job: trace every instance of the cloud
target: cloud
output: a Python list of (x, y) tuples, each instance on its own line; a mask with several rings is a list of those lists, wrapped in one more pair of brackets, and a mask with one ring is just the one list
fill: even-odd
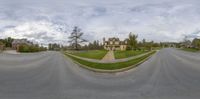
[[(0, 38), (11, 36), (17, 38), (28, 38), (33, 41), (46, 44), (52, 42), (67, 44), (68, 37), (70, 33), (74, 26), (79, 26), (85, 34), (84, 33), (84, 37), (90, 41), (95, 40), (102, 40), (103, 37), (118, 37), (122, 39), (126, 38), (130, 32), (132, 32), (139, 35), (139, 39), (146, 38), (147, 40), (164, 41), (181, 41), (184, 35), (195, 35), (191, 33), (197, 30), (200, 30), (200, 24), (198, 21), (200, 20), (199, 1), (197, 0), (184, 1), (184, 0), (147, 0), (111, 0), (107, 1), (93, 0), (72, 0), (74, 1), (62, 0), (58, 1), (52, 0), (36, 0), (32, 1), (22, 0), (8, 1), (4, 0), (0, 0), (2, 2), (0, 5)], [(200, 35), (199, 31), (195, 36), (196, 35)]]
[(53, 24), (49, 22), (45, 21), (34, 21), (30, 22), (27, 22), (14, 27), (15, 28), (6, 28), (2, 34), (4, 37), (8, 37), (10, 36), (16, 38), (28, 38), (28, 39), (37, 43), (41, 43), (45, 44), (50, 43), (58, 43), (65, 44), (63, 43), (67, 42), (67, 38), (68, 34), (63, 31), (60, 30), (62, 28), (62, 30), (65, 30), (61, 27), (63, 26), (56, 25), (58, 24)]

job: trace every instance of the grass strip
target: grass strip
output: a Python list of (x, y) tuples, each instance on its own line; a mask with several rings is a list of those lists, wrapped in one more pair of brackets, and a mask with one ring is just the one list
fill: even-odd
[(114, 51), (115, 58), (117, 59), (128, 58), (129, 57), (138, 55), (143, 54), (149, 52), (147, 51), (137, 51), (133, 50), (130, 50), (126, 51)]
[(108, 51), (104, 50), (93, 50), (89, 51), (77, 52), (71, 53), (71, 54), (81, 57), (93, 59), (99, 59), (99, 60), (103, 58), (106, 54)]
[(71, 56), (67, 54), (66, 55), (77, 62), (81, 64), (92, 68), (106, 70), (113, 70), (120, 69), (135, 65), (136, 64), (142, 61), (150, 56), (156, 52), (157, 51), (154, 51), (146, 55), (142, 56), (138, 58), (123, 62), (111, 63), (98, 63), (86, 61), (75, 57)]
[(199, 50), (200, 49), (190, 48), (182, 48), (181, 50), (192, 52), (198, 52)]

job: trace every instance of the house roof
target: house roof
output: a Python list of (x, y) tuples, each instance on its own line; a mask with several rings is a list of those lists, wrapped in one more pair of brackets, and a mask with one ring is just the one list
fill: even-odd
[(108, 41), (105, 41), (103, 42), (108, 44), (108, 45), (117, 45), (113, 43), (111, 44), (110, 44), (110, 40), (111, 41), (117, 42), (115, 41), (119, 42), (119, 45), (127, 45), (127, 43), (128, 39), (123, 40), (125, 41), (120, 41), (120, 39), (118, 38), (112, 37), (114, 38), (109, 38)]
[(120, 41), (119, 38), (118, 38), (112, 37), (114, 38), (109, 38), (108, 41)]
[(13, 44), (27, 44), (29, 45), (34, 44), (26, 39), (14, 39), (12, 43)]

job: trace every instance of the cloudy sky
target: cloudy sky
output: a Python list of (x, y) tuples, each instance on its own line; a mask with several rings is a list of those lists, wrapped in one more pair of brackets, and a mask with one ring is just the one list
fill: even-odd
[(126, 38), (130, 31), (138, 35), (140, 41), (143, 37), (148, 40), (153, 40), (157, 42), (164, 41), (181, 41), (185, 35), (192, 37), (196, 37), (200, 36), (200, 0), (0, 0), (0, 38), (4, 38), (10, 36), (14, 38), (27, 38), (30, 40), (44, 44), (56, 42), (57, 43), (67, 44), (68, 37), (74, 26), (79, 26), (85, 34), (84, 33), (84, 37), (90, 41), (95, 40), (102, 40), (103, 37), (118, 37), (122, 39)]

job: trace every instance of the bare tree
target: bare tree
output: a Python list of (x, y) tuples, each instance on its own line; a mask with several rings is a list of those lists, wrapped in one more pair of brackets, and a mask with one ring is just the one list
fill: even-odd
[(69, 41), (68, 41), (72, 47), (76, 50), (80, 50), (79, 49), (81, 45), (81, 43), (88, 41), (82, 38), (82, 37), (84, 33), (81, 32), (81, 29), (76, 26), (75, 26), (73, 30), (73, 31), (69, 37)]

